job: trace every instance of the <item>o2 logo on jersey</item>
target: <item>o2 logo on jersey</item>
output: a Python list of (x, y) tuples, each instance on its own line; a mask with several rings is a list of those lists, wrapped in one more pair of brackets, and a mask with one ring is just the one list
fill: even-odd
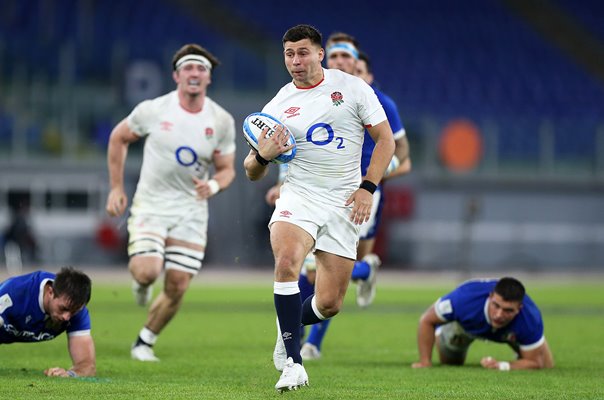
[(188, 167), (196, 163), (198, 157), (196, 152), (191, 148), (186, 146), (182, 146), (177, 149), (175, 153), (178, 164)]
[[(335, 137), (333, 129), (329, 124), (325, 123), (316, 123), (309, 128), (307, 132), (306, 137), (307, 141), (319, 146), (324, 146), (330, 143), (335, 139), (337, 143), (337, 149), (345, 149), (343, 137)], [(318, 140), (313, 137), (318, 129), (324, 129), (327, 133), (327, 137), (323, 140)]]
[(189, 167), (194, 166), (195, 171), (200, 172), (204, 171), (203, 163), (198, 160), (198, 156), (194, 149), (187, 146), (181, 146), (176, 149), (175, 154), (176, 159), (179, 164), (185, 167)]

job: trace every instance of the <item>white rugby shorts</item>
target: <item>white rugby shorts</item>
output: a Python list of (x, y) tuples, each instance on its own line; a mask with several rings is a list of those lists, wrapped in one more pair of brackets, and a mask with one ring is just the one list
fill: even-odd
[(469, 347), (474, 340), (474, 337), (465, 331), (461, 325), (456, 321), (452, 321), (439, 326), (435, 331), (436, 341), (441, 353), (443, 353), (447, 359), (454, 363), (462, 364), (465, 360)]
[(169, 215), (162, 215), (131, 209), (131, 215), (128, 219), (128, 229), (130, 240), (141, 234), (147, 233), (151, 233), (164, 239), (169, 238), (180, 240), (206, 247), (207, 239), (208, 217), (208, 207), (199, 205), (194, 207), (180, 209), (175, 206), (174, 213)]
[(281, 187), (281, 192), (269, 224), (269, 229), (274, 222), (288, 222), (300, 227), (310, 234), (315, 239), (315, 249), (323, 251), (343, 257), (356, 260), (359, 231), (360, 227), (348, 219), (353, 206), (335, 206), (323, 203), (319, 199), (312, 201), (294, 192), (285, 185)]

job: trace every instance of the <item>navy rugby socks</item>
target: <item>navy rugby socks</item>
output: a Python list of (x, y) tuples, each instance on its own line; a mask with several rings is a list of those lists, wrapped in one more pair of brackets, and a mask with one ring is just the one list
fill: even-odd
[(282, 337), (284, 342), (288, 357), (292, 357), (294, 363), (302, 364), (302, 359), (300, 355), (300, 343), (301, 309), (302, 311), (300, 292), (298, 286), (298, 282), (275, 282), (274, 287), (274, 303), (277, 314)]

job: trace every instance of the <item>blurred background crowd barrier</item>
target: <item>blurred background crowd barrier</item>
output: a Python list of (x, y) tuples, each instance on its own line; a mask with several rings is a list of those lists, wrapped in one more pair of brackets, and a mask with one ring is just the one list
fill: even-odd
[[(348, 1), (308, 1), (302, 6), (280, 1), (106, 0), (5, 0), (0, 11), (0, 224), (2, 243), (16, 242), (10, 227), (25, 226), (34, 244), (21, 257), (23, 262), (89, 265), (125, 263), (126, 219), (106, 219), (104, 205), (108, 189), (105, 155), (110, 130), (139, 102), (173, 90), (170, 61), (175, 50), (185, 43), (198, 42), (219, 57), (223, 64), (214, 71), (209, 95), (232, 113), (239, 128), (244, 116), (262, 107), (289, 78), (283, 64), (281, 38), (286, 29), (298, 23), (312, 23), (325, 35), (339, 30), (355, 35), (371, 58), (378, 86), (396, 101), (412, 148), (413, 173), (386, 183), (387, 203), (377, 249), (388, 267), (422, 270), (451, 269), (601, 270), (604, 263), (604, 2), (564, 0), (414, 0), (366, 2), (353, 6)], [(232, 187), (212, 201), (207, 264), (270, 267), (272, 262), (266, 226), (271, 210), (264, 202), (264, 193), (276, 178), (275, 172), (261, 184), (247, 183), (241, 164), (248, 147), (239, 136), (237, 155), (238, 176)], [(132, 194), (138, 177), (143, 145), (136, 144), (130, 151), (126, 174), (128, 189)], [(17, 257), (9, 244), (0, 255), (0, 263)]]

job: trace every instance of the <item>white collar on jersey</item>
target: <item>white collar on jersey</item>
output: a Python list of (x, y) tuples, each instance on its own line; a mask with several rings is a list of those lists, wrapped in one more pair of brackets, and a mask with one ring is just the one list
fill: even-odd
[(46, 278), (41, 282), (40, 287), (39, 294), (38, 298), (39, 306), (43, 314), (46, 314), (46, 312), (44, 308), (43, 299), (45, 286), (49, 281), (52, 282), (53, 280)]

